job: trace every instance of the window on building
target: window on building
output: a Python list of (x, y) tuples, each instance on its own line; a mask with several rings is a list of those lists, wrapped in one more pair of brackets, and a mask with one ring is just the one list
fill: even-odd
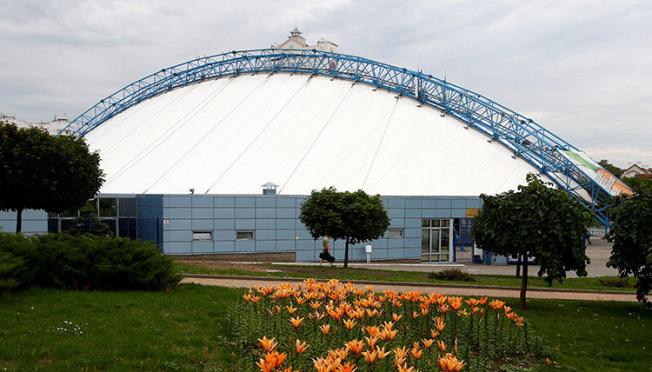
[(236, 231), (236, 240), (253, 240), (254, 238), (254, 231), (249, 230), (243, 231)]
[(99, 206), (99, 212), (100, 217), (117, 217), (117, 202), (115, 198), (99, 198), (97, 202)]
[(193, 231), (192, 239), (195, 240), (212, 240), (212, 232), (208, 231)]
[(404, 236), (404, 229), (400, 228), (389, 228), (386, 233), (387, 238), (394, 239), (403, 238)]

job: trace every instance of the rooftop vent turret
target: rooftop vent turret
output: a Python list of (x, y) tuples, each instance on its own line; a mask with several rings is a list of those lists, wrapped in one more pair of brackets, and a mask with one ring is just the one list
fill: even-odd
[(268, 182), (263, 185), (262, 184), (263, 190), (263, 195), (275, 195), (278, 185), (275, 184), (271, 182)]

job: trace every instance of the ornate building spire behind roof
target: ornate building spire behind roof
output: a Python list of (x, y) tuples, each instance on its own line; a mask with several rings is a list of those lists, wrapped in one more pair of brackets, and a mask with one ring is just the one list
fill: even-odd
[(332, 42), (328, 41), (323, 38), (318, 41), (315, 45), (309, 45), (306, 41), (306, 39), (302, 36), (302, 32), (295, 26), (290, 32), (288, 39), (280, 43), (270, 45), (272, 48), (287, 49), (302, 49), (311, 50), (313, 49), (323, 51), (333, 52), (337, 49), (338, 45)]

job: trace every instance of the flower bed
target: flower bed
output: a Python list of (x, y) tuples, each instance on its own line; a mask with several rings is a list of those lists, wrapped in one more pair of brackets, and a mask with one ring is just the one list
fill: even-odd
[(241, 370), (282, 371), (306, 370), (329, 371), (397, 370), (402, 371), (427, 370), (458, 371), (464, 368), (472, 370), (490, 368), (516, 358), (527, 359), (530, 350), (526, 320), (501, 301), (482, 298), (463, 298), (432, 293), (384, 291), (378, 294), (371, 285), (363, 288), (333, 279), (327, 282), (308, 280), (298, 285), (284, 284), (274, 287), (259, 287), (246, 293), (233, 315), (234, 327), (242, 353), (236, 369)]

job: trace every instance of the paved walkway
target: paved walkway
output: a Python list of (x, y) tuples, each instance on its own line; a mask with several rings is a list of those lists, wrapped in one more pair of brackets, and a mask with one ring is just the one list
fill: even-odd
[[(463, 252), (458, 252), (458, 261), (455, 263), (400, 263), (377, 261), (368, 264), (361, 262), (350, 262), (349, 266), (355, 268), (361, 268), (375, 270), (406, 271), (427, 272), (435, 272), (451, 268), (456, 268), (471, 274), (492, 275), (515, 275), (516, 265), (492, 265), (476, 264), (471, 262), (471, 254), (469, 249)], [(587, 247), (586, 252), (591, 261), (587, 266), (588, 277), (617, 276), (618, 274), (617, 270), (607, 267), (606, 264), (610, 255), (612, 245), (603, 239), (594, 239), (593, 244)], [(321, 264), (313, 262), (270, 262), (275, 265), (293, 266), (316, 266)], [(529, 267), (529, 277), (536, 277), (539, 267), (535, 265)], [(269, 262), (233, 261), (233, 263), (250, 265), (265, 264)], [(567, 272), (567, 277), (572, 278), (577, 277), (576, 272)], [(343, 263), (337, 262), (334, 266), (341, 267)]]
[[(399, 291), (407, 291), (436, 292), (448, 295), (477, 296), (485, 296), (503, 298), (518, 298), (520, 293), (518, 289), (509, 289), (454, 287), (426, 286), (394, 285), (374, 285), (375, 289), (380, 291), (388, 289)], [(627, 294), (607, 293), (594, 293), (561, 291), (539, 290), (533, 289), (528, 291), (527, 298), (577, 300), (636, 302), (635, 294), (631, 293)], [(277, 285), (283, 283), (297, 283), (296, 281), (247, 279), (243, 278), (237, 279), (193, 278), (189, 277), (183, 279), (181, 283), (236, 288), (248, 288), (262, 286)], [(366, 284), (359, 284), (362, 288)]]

